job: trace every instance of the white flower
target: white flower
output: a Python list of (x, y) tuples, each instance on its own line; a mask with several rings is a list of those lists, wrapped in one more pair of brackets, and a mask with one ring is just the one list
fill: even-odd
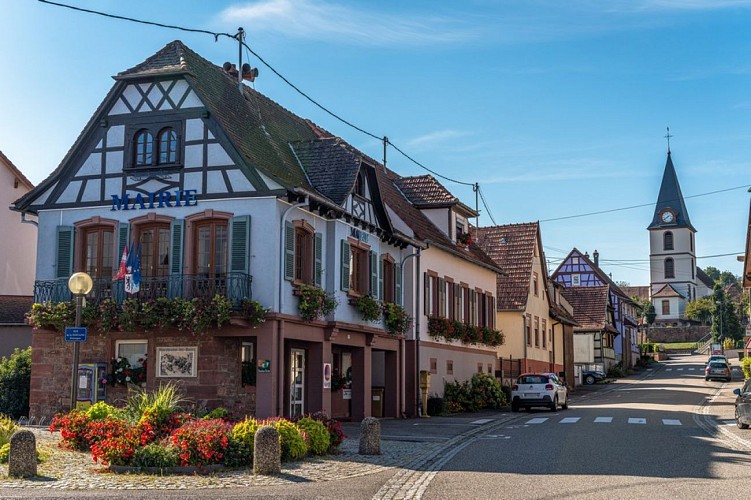
[(125, 378), (126, 382), (130, 382), (131, 381), (131, 377), (130, 376), (126, 376)]
[(119, 373), (123, 371), (123, 368), (118, 368), (117, 371), (117, 373)]

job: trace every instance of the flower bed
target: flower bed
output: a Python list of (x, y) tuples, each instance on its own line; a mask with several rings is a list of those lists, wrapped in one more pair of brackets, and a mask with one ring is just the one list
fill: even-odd
[(247, 418), (238, 422), (224, 409), (216, 409), (202, 418), (183, 412), (183, 408), (189, 402), (170, 384), (159, 388), (154, 394), (138, 391), (131, 395), (123, 408), (119, 408), (100, 402), (85, 411), (77, 410), (55, 416), (49, 431), (59, 431), (62, 438), (58, 446), (75, 450), (90, 450), (93, 461), (109, 467), (114, 472), (139, 472), (153, 474), (183, 474), (206, 473), (225, 467), (246, 467), (252, 465), (255, 431), (264, 426), (274, 426), (280, 434), (280, 451), (282, 460), (297, 460), (309, 454), (336, 452), (344, 436), (339, 423), (320, 413), (301, 419), (300, 424), (281, 418), (262, 420)]

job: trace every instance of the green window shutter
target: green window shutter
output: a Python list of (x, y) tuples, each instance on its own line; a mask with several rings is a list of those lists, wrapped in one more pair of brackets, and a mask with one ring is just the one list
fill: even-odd
[(69, 278), (73, 272), (74, 238), (74, 228), (71, 226), (57, 226), (56, 242), (57, 246), (56, 257), (56, 278)]
[(233, 217), (230, 227), (230, 271), (233, 272), (249, 273), (249, 259), (250, 237), (250, 215)]
[(380, 259), (377, 266), (378, 270), (378, 299), (383, 301), (384, 297), (384, 263), (383, 259)]
[(350, 246), (347, 240), (341, 240), (341, 263), (340, 270), (341, 274), (340, 281), (340, 286), (341, 290), (345, 291), (349, 291), (350, 277)]
[(378, 255), (375, 251), (370, 251), (370, 282), (369, 293), (372, 297), (377, 298), (378, 296)]
[(322, 286), (322, 233), (315, 233), (314, 238), (314, 282), (315, 286), (320, 287)]
[(295, 230), (292, 223), (285, 221), (285, 228), (284, 263), (284, 279), (290, 281), (294, 279), (294, 274)]
[(115, 255), (116, 260), (114, 265), (114, 269), (119, 269), (119, 263), (123, 253), (123, 249), (130, 243), (130, 226), (128, 223), (124, 223), (120, 222), (118, 230), (118, 244), (117, 251)]
[(394, 267), (395, 275), (394, 279), (395, 287), (395, 301), (398, 305), (402, 305), (402, 298), (401, 294), (402, 290), (402, 270), (400, 265), (397, 262)]
[(170, 254), (171, 259), (170, 266), (170, 274), (182, 274), (183, 260), (184, 220), (176, 219), (171, 222), (171, 234), (170, 239), (171, 243)]

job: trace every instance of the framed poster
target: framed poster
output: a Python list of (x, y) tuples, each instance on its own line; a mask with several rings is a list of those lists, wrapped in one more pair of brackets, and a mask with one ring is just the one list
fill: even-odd
[(331, 363), (323, 363), (323, 389), (331, 389), (332, 375), (332, 367)]
[(156, 347), (157, 367), (156, 377), (197, 377), (197, 347)]

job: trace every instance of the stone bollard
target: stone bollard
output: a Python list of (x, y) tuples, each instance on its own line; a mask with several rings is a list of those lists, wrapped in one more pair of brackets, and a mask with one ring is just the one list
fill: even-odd
[(361, 422), (360, 431), (359, 454), (364, 455), (377, 455), (381, 454), (380, 423), (375, 417), (367, 417)]
[(20, 477), (24, 478), (36, 476), (37, 472), (36, 442), (34, 434), (28, 430), (21, 430), (14, 433), (10, 440), (9, 465), (8, 472), (9, 476)]
[(281, 451), (278, 431), (274, 427), (268, 426), (264, 426), (256, 431), (254, 443), (253, 469), (255, 474), (267, 475), (278, 474), (281, 472)]

